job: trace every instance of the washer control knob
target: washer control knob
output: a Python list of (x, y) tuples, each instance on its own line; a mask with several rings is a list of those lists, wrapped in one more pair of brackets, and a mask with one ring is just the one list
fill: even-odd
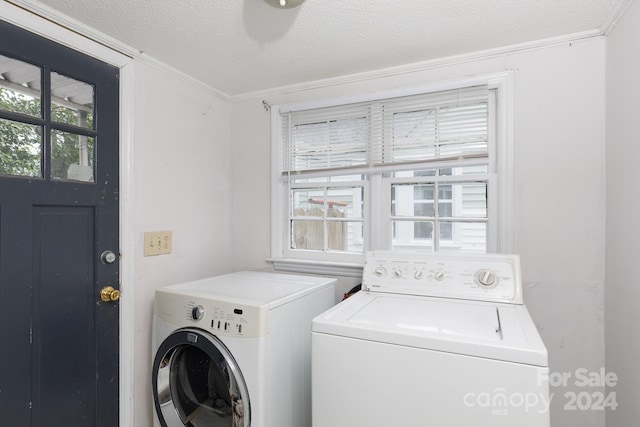
[(439, 271), (435, 273), (435, 280), (439, 281), (443, 281), (445, 277), (445, 273), (441, 271)]
[(483, 287), (492, 287), (496, 285), (498, 279), (496, 275), (493, 271), (486, 269), (482, 269), (476, 272), (475, 276), (477, 283)]
[(200, 305), (193, 307), (191, 314), (194, 321), (195, 320), (201, 320), (204, 316), (204, 307)]
[(402, 278), (403, 274), (401, 270), (399, 269), (395, 269), (393, 273), (395, 278)]
[(386, 270), (385, 268), (380, 266), (381, 267), (377, 267), (374, 271), (374, 273), (377, 277), (381, 277), (385, 275), (386, 274)]
[(416, 270), (414, 274), (414, 278), (417, 280), (423, 279), (422, 278), (424, 274), (423, 270)]

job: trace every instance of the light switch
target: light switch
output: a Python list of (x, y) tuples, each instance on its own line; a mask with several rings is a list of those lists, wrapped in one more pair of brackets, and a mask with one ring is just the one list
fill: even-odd
[(164, 254), (168, 254), (172, 252), (172, 231), (157, 231), (153, 232), (144, 232), (144, 256), (152, 256)]

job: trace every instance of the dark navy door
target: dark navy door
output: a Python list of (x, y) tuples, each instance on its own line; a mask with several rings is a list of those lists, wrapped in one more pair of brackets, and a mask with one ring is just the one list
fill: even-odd
[(0, 426), (74, 427), (101, 426), (118, 426), (119, 350), (119, 222), (118, 218), (119, 86), (118, 69), (21, 29), (0, 21)]

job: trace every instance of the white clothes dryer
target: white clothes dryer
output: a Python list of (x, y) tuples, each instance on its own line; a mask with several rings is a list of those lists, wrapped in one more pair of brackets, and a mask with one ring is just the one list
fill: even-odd
[(156, 291), (153, 321), (152, 355), (152, 389), (154, 405), (154, 427), (311, 427), (311, 346), (311, 319), (335, 304), (335, 280), (308, 276), (278, 274), (262, 272), (238, 272), (161, 288)]
[(313, 427), (457, 426), (504, 427), (549, 427), (548, 354), (523, 301), (519, 257), (503, 255), (460, 255), (375, 252), (367, 254), (363, 275), (363, 290), (315, 318), (312, 324), (312, 365)]

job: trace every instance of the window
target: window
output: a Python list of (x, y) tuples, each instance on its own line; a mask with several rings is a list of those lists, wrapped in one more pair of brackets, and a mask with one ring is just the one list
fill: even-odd
[(509, 250), (510, 221), (511, 143), (508, 87), (509, 75), (505, 74), (450, 84), (445, 87), (400, 94), (371, 96), (367, 99), (273, 108), (273, 198), (272, 249), (274, 261), (292, 260), (360, 265), (366, 251), (378, 249), (463, 252), (496, 252)]
[[(94, 140), (97, 135), (94, 124), (94, 86), (59, 73), (7, 56), (0, 54), (0, 175), (29, 178), (94, 182)], [(47, 89), (43, 93), (42, 89), (44, 81)]]
[(422, 171), (409, 171), (397, 173), (394, 179), (390, 179), (392, 212), (391, 216), (393, 249), (415, 249), (435, 251), (486, 252), (489, 238), (487, 234), (488, 214), (488, 187), (493, 179), (487, 172), (487, 167), (483, 165), (451, 168)]

